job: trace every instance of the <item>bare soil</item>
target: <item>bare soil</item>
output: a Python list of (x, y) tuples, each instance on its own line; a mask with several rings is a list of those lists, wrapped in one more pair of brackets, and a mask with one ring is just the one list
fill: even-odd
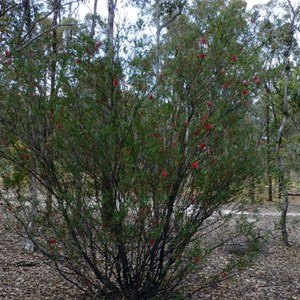
[[(288, 217), (288, 227), (291, 246), (287, 248), (282, 245), (280, 229), (278, 225), (279, 221), (278, 211), (276, 203), (265, 202), (255, 205), (260, 215), (258, 224), (263, 236), (266, 232), (267, 238), (263, 239), (263, 243), (261, 251), (253, 263), (242, 271), (224, 274), (224, 279), (203, 289), (201, 278), (205, 274), (199, 270), (199, 276), (192, 277), (188, 287), (192, 293), (187, 299), (280, 299), (300, 299), (300, 197), (293, 196), (290, 200), (289, 212), (295, 214)], [(84, 295), (70, 284), (62, 279), (51, 266), (50, 262), (40, 254), (36, 252), (30, 254), (23, 251), (23, 242), (17, 234), (6, 230), (4, 220), (4, 208), (0, 206), (0, 299), (11, 300), (40, 300), (49, 299), (53, 300), (68, 299), (80, 300), (86, 299)], [(226, 249), (219, 249), (218, 258), (226, 254)], [(246, 210), (251, 213), (251, 207)]]

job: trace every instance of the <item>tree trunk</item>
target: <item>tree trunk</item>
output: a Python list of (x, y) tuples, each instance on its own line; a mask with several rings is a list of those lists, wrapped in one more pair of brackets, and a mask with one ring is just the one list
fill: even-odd
[(282, 104), (283, 110), (283, 116), (278, 132), (276, 143), (276, 150), (275, 150), (277, 162), (279, 173), (279, 185), (281, 189), (281, 194), (283, 197), (282, 207), (281, 214), (281, 228), (283, 241), (286, 246), (289, 245), (287, 228), (286, 227), (287, 214), (289, 203), (286, 181), (286, 174), (285, 165), (281, 153), (281, 151), (283, 132), (287, 123), (289, 115), (288, 106), (288, 87), (290, 75), (291, 68), (290, 63), (290, 58), (292, 49), (295, 30), (295, 22), (299, 15), (300, 11), (299, 9), (294, 9), (290, 1), (286, 2), (290, 7), (292, 14), (292, 18), (289, 29), (288, 34), (286, 38), (286, 49), (283, 53), (285, 66), (284, 92)]
[(270, 134), (270, 112), (269, 101), (267, 101), (266, 112), (266, 133), (267, 151), (267, 168), (268, 186), (268, 201), (272, 202), (273, 200), (273, 185), (271, 171), (271, 165), (272, 161), (271, 156)]
[[(26, 227), (26, 233), (24, 249), (28, 252), (33, 252), (35, 249), (34, 245), (31, 238), (34, 230), (34, 222), (37, 212), (38, 201), (37, 194), (37, 182), (34, 173), (31, 176), (31, 183), (30, 187), (31, 199), (30, 204), (31, 202), (31, 208), (29, 221)], [(36, 171), (36, 159), (33, 153), (32, 155), (32, 163), (31, 168), (32, 172)]]
[(108, 0), (108, 27), (107, 31), (108, 45), (108, 52), (112, 57), (113, 59), (114, 47), (114, 26), (115, 14), (117, 2), (117, 0)]
[(155, 59), (155, 69), (156, 85), (159, 81), (160, 71), (160, 37), (161, 33), (160, 16), (161, 13), (160, 8), (160, 0), (156, 0), (155, 3), (155, 22), (156, 32)]
[(287, 214), (289, 203), (287, 188), (285, 180), (285, 174), (286, 174), (284, 162), (281, 153), (281, 151), (283, 132), (287, 123), (288, 117), (288, 89), (289, 75), (286, 71), (285, 80), (283, 104), (283, 118), (279, 127), (278, 132), (275, 151), (276, 155), (277, 165), (279, 173), (279, 184), (281, 196), (283, 196), (283, 199), (281, 211), (281, 229), (283, 241), (286, 246), (289, 245), (287, 228), (286, 227)]
[(95, 34), (96, 23), (97, 11), (98, 0), (94, 0), (93, 14), (92, 17), (91, 33), (91, 37), (94, 38)]
[[(52, 58), (50, 64), (50, 95), (49, 99), (50, 107), (57, 93), (56, 88), (56, 81), (57, 59), (57, 42), (58, 44), (57, 37), (57, 28), (60, 9), (60, 0), (55, 0), (53, 4), (52, 37), (53, 41), (52, 42)], [(46, 118), (45, 131), (45, 141), (51, 136), (53, 127), (51, 115), (53, 112), (50, 111), (50, 116)], [(47, 189), (46, 200), (46, 213), (48, 217), (52, 214), (52, 194)], [(53, 158), (53, 150), (51, 147), (46, 150), (49, 163), (52, 164)], [(49, 177), (47, 181), (50, 185), (50, 181)]]
[[(33, 233), (34, 221), (36, 215), (37, 209), (37, 184), (36, 179), (34, 176), (36, 169), (35, 152), (31, 150), (32, 163), (31, 164), (31, 177), (30, 192), (31, 196), (30, 205), (31, 205), (30, 210), (30, 217), (28, 222), (26, 226), (26, 231), (24, 247), (25, 251), (30, 252), (34, 252), (34, 245), (32, 241), (31, 237)], [(20, 38), (24, 27), (24, 23), (26, 26), (26, 34), (30, 39), (31, 33), (31, 26), (32, 22), (31, 17), (31, 0), (23, 0), (23, 7), (24, 11), (23, 15), (23, 19), (20, 30)], [(32, 128), (30, 145), (30, 149), (34, 149), (35, 144), (36, 140), (35, 130), (36, 129)], [(29, 110), (29, 116), (32, 114), (31, 107)], [(33, 78), (31, 82), (34, 82)]]
[(281, 210), (281, 223), (280, 221), (283, 241), (286, 246), (290, 245), (289, 244), (288, 239), (288, 234), (286, 226), (287, 214), (289, 202), (287, 188), (285, 182), (285, 169), (283, 160), (280, 153), (281, 144), (282, 132), (284, 128), (287, 121), (287, 117), (285, 116), (284, 115), (280, 128), (278, 132), (278, 137), (276, 147), (276, 153), (277, 163), (279, 174), (279, 180), (280, 194), (281, 198), (283, 195), (283, 200)]

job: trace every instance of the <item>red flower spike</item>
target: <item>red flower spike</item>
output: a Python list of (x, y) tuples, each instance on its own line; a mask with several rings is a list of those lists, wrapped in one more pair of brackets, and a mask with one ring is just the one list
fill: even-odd
[(58, 123), (56, 127), (58, 128), (56, 129), (63, 129), (63, 127), (62, 123)]
[(199, 135), (200, 134), (200, 130), (196, 130), (193, 132), (193, 136), (195, 136), (195, 137)]
[(201, 37), (200, 42), (202, 44), (207, 44), (207, 41), (206, 37)]
[(258, 76), (256, 75), (254, 75), (253, 78), (252, 78), (255, 83), (258, 84), (260, 83), (260, 80)]
[(207, 107), (210, 108), (212, 107), (212, 102), (211, 101), (207, 101)]
[(230, 82), (224, 82), (222, 86), (225, 90), (226, 89), (230, 88), (230, 84), (231, 86)]
[(223, 278), (227, 278), (228, 274), (227, 272), (223, 272)]
[(162, 80), (163, 79), (165, 75), (162, 73), (159, 74), (159, 79)]
[(208, 123), (205, 124), (205, 129), (207, 130), (211, 130), (213, 128), (212, 124)]
[(199, 53), (198, 56), (199, 59), (203, 60), (205, 57), (205, 53)]
[(194, 256), (193, 258), (193, 262), (194, 264), (198, 264), (199, 263), (201, 259), (200, 260), (200, 256)]
[(50, 250), (54, 247), (56, 243), (56, 239), (50, 239), (49, 242), (49, 246)]
[(95, 48), (98, 49), (101, 47), (103, 43), (101, 42), (103, 41), (97, 41), (95, 44)]
[(152, 225), (159, 225), (160, 224), (160, 220), (158, 219), (153, 219), (152, 221)]
[(5, 55), (7, 58), (11, 57), (12, 53), (10, 50), (5, 50)]
[(201, 143), (202, 144), (199, 144), (198, 148), (200, 149), (198, 150), (204, 151), (206, 147), (206, 144), (205, 143)]
[(118, 79), (114, 79), (113, 81), (113, 85), (114, 87), (118, 87), (119, 85), (119, 80)]
[(169, 175), (168, 174), (166, 170), (162, 170), (160, 174), (161, 177), (165, 178)]
[(81, 60), (78, 58), (77, 57), (74, 61), (76, 65), (77, 63), (77, 65), (81, 64)]
[(12, 60), (13, 59), (10, 58), (6, 59), (5, 63), (8, 65), (11, 65), (12, 64)]
[(236, 55), (232, 55), (231, 57), (231, 61), (236, 62), (237, 62), (237, 56)]
[(174, 142), (171, 142), (171, 147), (176, 147), (177, 145), (176, 141), (172, 141)]
[(194, 169), (198, 169), (199, 167), (199, 163), (198, 162), (194, 162), (191, 164), (191, 168)]
[(243, 81), (243, 86), (245, 87), (249, 86), (249, 82), (247, 81)]
[(151, 94), (150, 93), (147, 97), (149, 101), (153, 100), (154, 96)]
[(209, 118), (209, 114), (207, 112), (204, 116), (204, 122), (207, 122)]
[(6, 209), (7, 209), (7, 211), (11, 213), (12, 211), (13, 213), (13, 208), (10, 204)]
[(219, 70), (219, 74), (224, 75), (225, 74), (225, 70), (226, 69), (222, 68)]
[(249, 90), (245, 89), (243, 91), (242, 89), (242, 93), (245, 97), (246, 96), (251, 92)]
[(154, 246), (155, 242), (155, 240), (154, 239), (150, 239), (149, 242), (149, 244), (152, 248)]

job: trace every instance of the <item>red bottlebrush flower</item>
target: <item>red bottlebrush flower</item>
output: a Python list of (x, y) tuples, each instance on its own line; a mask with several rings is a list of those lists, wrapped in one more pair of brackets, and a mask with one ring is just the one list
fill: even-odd
[(148, 100), (151, 100), (149, 101), (153, 100), (154, 96), (151, 94), (150, 94), (147, 96)]
[(223, 278), (227, 278), (228, 274), (227, 272), (223, 272), (222, 276), (223, 274)]
[(185, 48), (184, 44), (179, 44), (177, 47), (177, 49), (184, 49)]
[(200, 134), (200, 130), (196, 130), (193, 132), (193, 136), (195, 136), (195, 137), (199, 135)]
[(158, 219), (153, 219), (152, 221), (152, 225), (159, 225), (160, 224), (160, 220)]
[(224, 82), (222, 86), (225, 90), (226, 89), (230, 88), (231, 84), (230, 82)]
[(119, 80), (118, 79), (114, 79), (113, 81), (113, 85), (114, 87), (118, 87), (119, 85)]
[(149, 240), (149, 244), (152, 248), (153, 247), (155, 243), (155, 239), (151, 239)]
[(165, 75), (162, 73), (159, 74), (159, 79), (162, 80), (163, 79)]
[(207, 101), (207, 107), (210, 108), (212, 107), (212, 102), (211, 101)]
[(63, 129), (63, 126), (61, 122), (59, 122), (56, 127), (58, 128), (56, 129)]
[(199, 263), (201, 259), (200, 256), (194, 256), (193, 258), (193, 262), (194, 264), (198, 264)]
[(97, 41), (95, 44), (95, 49), (99, 49), (102, 45), (103, 44), (102, 41)]
[(222, 68), (219, 70), (219, 74), (224, 75), (225, 74), (225, 70), (226, 69)]
[(232, 55), (231, 57), (231, 61), (236, 62), (237, 62), (237, 56), (236, 55)]
[(56, 242), (56, 239), (50, 239), (49, 242), (49, 250), (53, 250), (51, 249), (55, 246)]
[(140, 110), (139, 111), (139, 115), (142, 117), (144, 117), (145, 113), (146, 112), (142, 109)]
[(256, 75), (254, 75), (253, 78), (252, 78), (255, 83), (258, 84), (260, 83), (260, 80), (258, 76)]
[(171, 143), (171, 147), (176, 147), (177, 145), (176, 141), (172, 141)]
[(199, 59), (203, 60), (205, 57), (205, 53), (199, 53), (198, 56)]
[(205, 124), (205, 129), (207, 130), (211, 130), (213, 128), (212, 124), (208, 123)]
[(11, 57), (12, 53), (10, 50), (5, 50), (5, 55), (7, 58)]
[(199, 167), (199, 163), (198, 162), (194, 162), (191, 164), (191, 168), (194, 169), (198, 169)]
[(74, 63), (78, 65), (81, 64), (81, 59), (77, 58), (75, 58), (74, 62), (76, 62)]
[(204, 122), (207, 122), (209, 118), (209, 114), (207, 112), (204, 116)]
[(202, 151), (205, 150), (206, 146), (206, 144), (205, 143), (201, 143), (202, 144), (199, 144), (198, 148), (200, 148), (198, 149)]
[(247, 81), (243, 81), (243, 86), (245, 87), (249, 86), (249, 82)]
[(169, 175), (168, 174), (166, 170), (162, 170), (160, 174), (161, 177), (165, 178)]
[(202, 44), (207, 44), (207, 38), (205, 37), (201, 37), (200, 42)]
[(245, 89), (243, 91), (242, 89), (242, 93), (245, 97), (246, 96), (251, 92), (249, 90)]
[(162, 142), (165, 142), (166, 140), (167, 139), (163, 136), (162, 136), (158, 139)]
[(8, 65), (11, 65), (12, 64), (12, 60), (13, 59), (10, 58), (6, 59), (5, 63)]

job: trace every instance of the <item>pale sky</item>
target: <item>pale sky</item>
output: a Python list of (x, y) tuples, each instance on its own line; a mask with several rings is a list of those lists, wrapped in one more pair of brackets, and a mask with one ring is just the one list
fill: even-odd
[[(118, 0), (118, 12), (119, 16), (121, 16), (122, 20), (125, 16), (130, 20), (134, 20), (137, 15), (137, 9), (131, 8), (127, 8), (126, 11), (124, 9), (120, 9), (122, 6), (124, 1), (120, 0)], [(88, 0), (86, 4), (82, 4), (80, 10), (79, 15), (80, 13), (80, 17), (84, 17), (85, 13), (92, 12), (93, 9), (93, 5), (94, 1), (92, 0)], [(107, 17), (107, 0), (98, 0), (98, 13), (99, 13), (105, 17)], [(248, 9), (257, 4), (264, 4), (268, 2), (270, 0), (249, 0), (247, 1), (248, 5)]]

